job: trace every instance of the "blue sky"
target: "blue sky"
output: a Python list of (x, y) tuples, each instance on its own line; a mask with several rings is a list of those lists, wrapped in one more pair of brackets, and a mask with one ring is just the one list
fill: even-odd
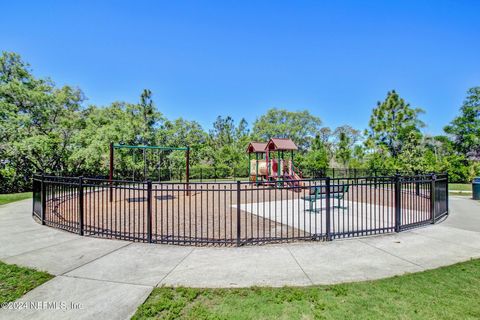
[(411, 104), (426, 110), (423, 120), (427, 123), (426, 133), (437, 134), (456, 115), (469, 87), (480, 85), (480, 1), (216, 1), (2, 1), (0, 5), (0, 50), (15, 51), (31, 64), (37, 76), (49, 76), (58, 83), (79, 86), (88, 98), (88, 103), (104, 105), (116, 100), (136, 102), (143, 88), (152, 89), (158, 109), (169, 118), (181, 117), (198, 121), (207, 129), (218, 115), (232, 115), (237, 121), (244, 116), (251, 123), (268, 108), (275, 107), (293, 110), (307, 109), (322, 119), (324, 125), (333, 127), (347, 123), (359, 129), (367, 127), (370, 114), (377, 101), (384, 98), (388, 90), (395, 89)]

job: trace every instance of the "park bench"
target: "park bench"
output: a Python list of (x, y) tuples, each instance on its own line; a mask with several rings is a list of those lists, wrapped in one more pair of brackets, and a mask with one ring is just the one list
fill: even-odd
[[(317, 200), (325, 199), (327, 196), (327, 186), (317, 186), (310, 189), (310, 195), (301, 198), (306, 202), (309, 201), (309, 208), (304, 211), (309, 211), (316, 212), (322, 210), (317, 208), (313, 209), (313, 205), (316, 204)], [(330, 198), (336, 199), (339, 201), (343, 199), (345, 194), (349, 189), (349, 185), (342, 185), (338, 186), (330, 186)], [(344, 208), (342, 207), (333, 205), (333, 207)]]

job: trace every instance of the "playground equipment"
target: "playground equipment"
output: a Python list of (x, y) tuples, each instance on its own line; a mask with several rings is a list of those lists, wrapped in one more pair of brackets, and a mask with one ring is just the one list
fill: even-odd
[[(259, 184), (270, 184), (281, 187), (285, 184), (291, 186), (301, 186), (301, 173), (296, 171), (293, 163), (294, 153), (298, 148), (292, 140), (281, 138), (271, 138), (267, 143), (259, 142), (250, 142), (246, 150), (249, 155), (249, 171), (250, 181)], [(255, 154), (255, 159), (251, 159), (251, 154)], [(286, 159), (286, 155), (290, 154), (290, 159)], [(275, 153), (278, 156), (275, 158)]]
[[(185, 157), (186, 169), (185, 173), (186, 195), (190, 195), (189, 178), (190, 147), (171, 147), (155, 146), (151, 146), (139, 145), (141, 146), (118, 144), (110, 143), (110, 147), (109, 150), (110, 154), (109, 159), (109, 173), (110, 195), (110, 202), (113, 198), (113, 189), (114, 169), (115, 149), (122, 149), (142, 150), (143, 160), (143, 180), (148, 179), (147, 174), (147, 159), (146, 150), (160, 150), (173, 151), (177, 150), (181, 151), (185, 151)], [(133, 175), (133, 180), (135, 180), (135, 172)]]
[[(129, 149), (133, 151), (133, 162), (136, 163), (136, 156), (135, 151), (140, 150), (142, 151), (143, 163), (143, 176), (140, 178), (143, 180), (148, 180), (150, 172), (147, 168), (147, 150), (166, 151), (185, 151), (185, 165), (186, 163), (185, 172), (185, 180), (187, 184), (189, 181), (189, 167), (190, 147), (172, 147), (156, 146), (136, 145), (132, 145), (118, 144), (110, 143), (109, 172), (109, 179), (112, 180), (114, 179), (114, 169), (115, 149)], [(157, 162), (156, 169), (160, 171), (160, 165), (162, 158), (159, 154), (155, 162)], [(132, 170), (133, 180), (139, 179), (140, 175), (135, 173), (134, 167)], [(161, 180), (161, 174), (159, 171), (158, 176), (158, 180)]]

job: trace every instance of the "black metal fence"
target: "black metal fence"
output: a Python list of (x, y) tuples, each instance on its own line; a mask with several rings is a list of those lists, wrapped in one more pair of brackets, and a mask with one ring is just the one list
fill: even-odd
[[(397, 170), (381, 169), (334, 168), (325, 168), (321, 169), (301, 168), (301, 175), (306, 179), (317, 179), (329, 177), (332, 178), (352, 178), (372, 176), (393, 176), (397, 174), (407, 175), (416, 173), (401, 172)], [(217, 166), (191, 166), (189, 172), (189, 177), (190, 181), (204, 182), (211, 181), (222, 181), (229, 180), (233, 181), (238, 180), (248, 180), (249, 172), (247, 167), (233, 167), (225, 165)], [(147, 170), (147, 175), (145, 178), (142, 172), (127, 171), (118, 169), (115, 174), (117, 179), (141, 181), (149, 179), (154, 182), (169, 181), (182, 182), (186, 181), (186, 171), (183, 166), (182, 168), (162, 168)]]
[(267, 184), (258, 184), (246, 182), (160, 183), (75, 177), (37, 176), (33, 177), (33, 215), (43, 224), (83, 235), (146, 242), (190, 245), (235, 245), (300, 240), (327, 240), (400, 231), (436, 222), (448, 214), (448, 175), (388, 176), (377, 176), (337, 178), (324, 178), (282, 181), (274, 181)]

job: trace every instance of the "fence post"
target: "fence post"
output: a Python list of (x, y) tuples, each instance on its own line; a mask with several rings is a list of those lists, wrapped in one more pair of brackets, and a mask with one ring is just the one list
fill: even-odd
[(110, 154), (109, 173), (109, 182), (110, 186), (109, 193), (109, 202), (112, 202), (113, 200), (113, 178), (114, 164), (113, 166), (114, 158), (114, 146), (112, 141), (110, 144)]
[(420, 182), (418, 181), (420, 177), (419, 176), (420, 174), (418, 170), (416, 170), (415, 173), (416, 177), (415, 178), (416, 181), (415, 186), (416, 196), (419, 196), (420, 194)]
[(147, 182), (147, 241), (148, 243), (152, 243), (152, 183), (149, 179)]
[(400, 232), (401, 220), (401, 185), (400, 176), (399, 174), (395, 174), (395, 184), (394, 188), (395, 196), (395, 232)]
[(78, 216), (79, 222), (79, 233), (82, 237), (84, 234), (84, 218), (84, 200), (83, 181), (83, 177), (79, 177), (79, 182), (78, 186), (79, 190), (79, 212)]
[(42, 172), (41, 179), (41, 224), (44, 225), (45, 225), (45, 220), (46, 202), (46, 195), (45, 180), (44, 175)]
[(446, 204), (447, 216), (449, 213), (449, 177), (447, 172), (446, 177)]
[(326, 240), (329, 241), (331, 240), (331, 201), (331, 181), (330, 177), (327, 177), (326, 180)]
[(434, 174), (431, 175), (430, 188), (430, 205), (431, 223), (434, 224), (435, 222), (435, 193), (436, 175)]
[(237, 181), (237, 191), (236, 189), (237, 195), (237, 203), (236, 220), (237, 234), (236, 245), (239, 246), (241, 245), (241, 240), (240, 242), (241, 236), (241, 229), (240, 225), (241, 219), (240, 214), (241, 190), (241, 185), (240, 181)]

